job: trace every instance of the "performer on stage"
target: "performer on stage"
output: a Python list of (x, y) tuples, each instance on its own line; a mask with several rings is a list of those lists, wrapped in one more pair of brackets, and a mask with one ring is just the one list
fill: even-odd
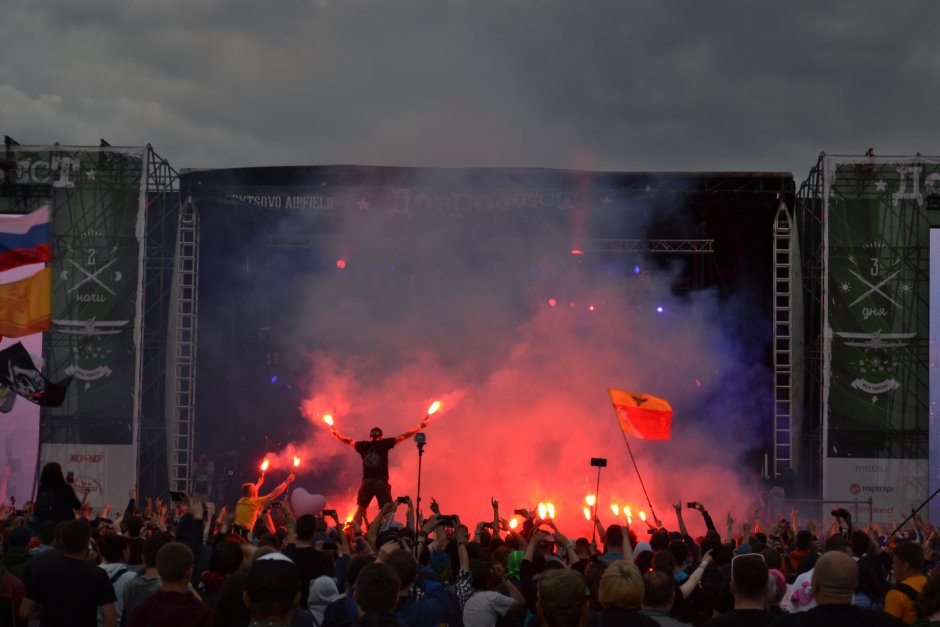
[(388, 479), (388, 453), (395, 445), (412, 436), (422, 429), (428, 426), (431, 414), (427, 414), (418, 426), (393, 438), (383, 438), (383, 430), (378, 427), (372, 427), (368, 441), (356, 441), (337, 432), (334, 426), (330, 423), (330, 431), (333, 436), (345, 443), (353, 446), (362, 458), (363, 474), (361, 486), (357, 496), (357, 509), (352, 523), (357, 529), (360, 522), (373, 498), (377, 498), (379, 508), (391, 501), (391, 489)]

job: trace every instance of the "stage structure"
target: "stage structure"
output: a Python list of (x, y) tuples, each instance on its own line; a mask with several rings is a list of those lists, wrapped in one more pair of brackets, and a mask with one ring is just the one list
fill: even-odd
[[(411, 273), (411, 280), (422, 280), (412, 258), (388, 259), (388, 251), (435, 249), (434, 234), (444, 233), (447, 245), (484, 256), (494, 251), (523, 258), (533, 249), (557, 251), (559, 255), (618, 256), (632, 277), (635, 259), (658, 259), (665, 266), (682, 258), (685, 270), (676, 280), (675, 291), (713, 287), (727, 294), (746, 284), (766, 291), (768, 326), (772, 318), (774, 255), (792, 248), (789, 212), (796, 191), (789, 173), (623, 173), (520, 169), (447, 169), (344, 166), (317, 166), (184, 171), (179, 178), (187, 232), (180, 231), (177, 256), (177, 328), (169, 333), (180, 367), (168, 373), (169, 443), (171, 450), (171, 485), (178, 490), (187, 486), (194, 450), (231, 457), (237, 450), (251, 457), (267, 442), (289, 441), (299, 434), (275, 434), (277, 425), (257, 418), (267, 412), (296, 414), (297, 404), (265, 396), (290, 366), (288, 353), (298, 348), (278, 345), (278, 314), (292, 306), (291, 295), (259, 294), (259, 277), (280, 277), (289, 272), (328, 272), (355, 250), (357, 267), (347, 270), (347, 280), (378, 281)], [(794, 422), (789, 401), (773, 409), (774, 381), (768, 376), (765, 427), (767, 447), (759, 456), (772, 452), (774, 463), (768, 474), (779, 475), (792, 466)], [(801, 364), (795, 363), (789, 321), (780, 320), (779, 337), (788, 344), (772, 355), (768, 337), (767, 364), (778, 358), (786, 401), (793, 394), (791, 379), (802, 380)], [(254, 472), (247, 464), (233, 473), (240, 477)], [(248, 382), (270, 380), (270, 386), (257, 386)], [(194, 371), (198, 353), (199, 392)]]
[(16, 167), (4, 211), (27, 212), (45, 204), (50, 205), (53, 237), (53, 329), (44, 335), (45, 375), (52, 380), (72, 378), (63, 406), (41, 408), (39, 466), (52, 460), (62, 463), (64, 470), (74, 472), (77, 489), (89, 489), (88, 503), (99, 508), (107, 501), (120, 507), (139, 474), (150, 475), (164, 453), (153, 448), (153, 430), (163, 431), (163, 388), (169, 289), (177, 224), (178, 197), (176, 172), (149, 147), (113, 147), (103, 140), (99, 147), (53, 146), (22, 146), (8, 139), (5, 160)]
[(805, 440), (810, 443), (803, 455), (804, 478), (820, 477), (816, 491), (826, 503), (850, 503), (872, 499), (872, 512), (859, 512), (860, 517), (881, 522), (919, 505), (927, 496), (929, 426), (928, 421), (929, 242), (930, 208), (940, 197), (940, 159), (924, 157), (833, 156), (823, 154), (798, 193), (797, 216), (802, 247), (807, 377)]

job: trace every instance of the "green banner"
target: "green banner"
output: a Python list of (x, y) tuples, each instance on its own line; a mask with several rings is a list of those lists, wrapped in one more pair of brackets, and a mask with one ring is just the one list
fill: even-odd
[(828, 365), (826, 450), (827, 457), (926, 459), (928, 430), (929, 230), (926, 208), (930, 195), (940, 192), (940, 165), (922, 159), (894, 160), (855, 158), (841, 162), (835, 159), (827, 169), (827, 329)]
[(43, 409), (40, 436), (43, 443), (78, 444), (133, 444), (137, 404), (139, 309), (138, 291), (141, 256), (141, 185), (145, 166), (146, 148), (112, 148), (13, 147), (20, 183), (50, 186), (53, 242), (53, 328), (45, 343), (46, 375), (53, 380), (73, 377), (63, 407)]

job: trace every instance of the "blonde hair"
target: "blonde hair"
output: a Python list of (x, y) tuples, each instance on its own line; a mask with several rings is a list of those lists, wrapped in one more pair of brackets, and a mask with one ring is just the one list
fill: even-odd
[(604, 607), (617, 607), (625, 609), (639, 609), (642, 604), (644, 592), (644, 585), (642, 577), (636, 566), (624, 560), (618, 560), (611, 563), (604, 572), (600, 580), (598, 599)]

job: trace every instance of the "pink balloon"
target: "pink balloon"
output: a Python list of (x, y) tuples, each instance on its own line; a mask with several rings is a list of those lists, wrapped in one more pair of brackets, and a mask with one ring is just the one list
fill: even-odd
[(303, 488), (296, 488), (290, 493), (291, 504), (295, 514), (298, 516), (307, 515), (315, 515), (321, 512), (325, 507), (326, 503), (326, 499), (323, 495), (315, 494), (311, 494)]

